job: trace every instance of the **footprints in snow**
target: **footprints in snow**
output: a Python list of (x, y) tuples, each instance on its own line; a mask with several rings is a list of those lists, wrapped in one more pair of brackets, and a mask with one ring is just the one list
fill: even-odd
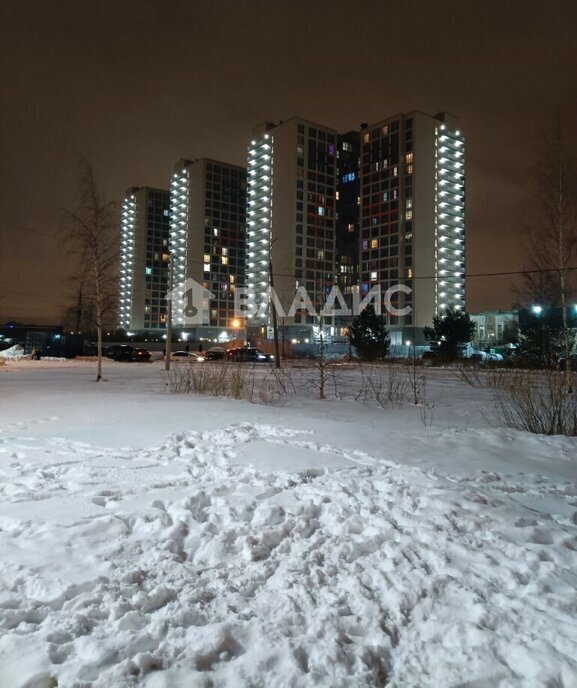
[(52, 416), (48, 417), (34, 419), (30, 419), (26, 421), (15, 421), (7, 425), (0, 429), (0, 433), (4, 433), (11, 430), (24, 430), (31, 429), (37, 426), (56, 421), (60, 419), (58, 416)]

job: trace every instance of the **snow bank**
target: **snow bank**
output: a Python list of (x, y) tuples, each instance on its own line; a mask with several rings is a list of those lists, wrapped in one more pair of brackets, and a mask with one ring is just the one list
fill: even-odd
[[(577, 483), (526, 473), (512, 475), (483, 471), (471, 476), (453, 476), (403, 465), (376, 453), (318, 442), (314, 433), (295, 428), (246, 422), (217, 429), (176, 434), (158, 446), (149, 449), (105, 448), (63, 439), (38, 440), (4, 436), (0, 444), (0, 549), (0, 626), (0, 687), (48, 686), (52, 677), (62, 686), (173, 688), (187, 686), (431, 686), (574, 686), (577, 679), (577, 525)], [(247, 465), (248, 459), (262, 467), (279, 453), (285, 465), (301, 469), (270, 472)]]
[[(284, 399), (279, 407), (166, 393), (162, 365), (105, 362), (106, 383), (94, 383), (94, 363), (9, 360), (0, 373), (0, 688), (46, 688), (57, 683), (62, 688), (172, 688), (205, 686), (449, 688), (565, 688), (577, 686), (577, 438), (540, 437), (501, 428), (491, 408), (492, 390), (467, 386), (449, 371), (427, 370), (427, 397), (434, 405), (433, 425), (425, 427), (417, 407), (409, 405), (380, 409), (341, 398), (324, 403), (303, 395)], [(342, 388), (353, 394), (360, 380), (352, 368), (343, 368)]]
[(5, 359), (16, 359), (21, 358), (24, 354), (24, 348), (20, 345), (17, 344), (13, 346), (0, 352), (0, 358)]

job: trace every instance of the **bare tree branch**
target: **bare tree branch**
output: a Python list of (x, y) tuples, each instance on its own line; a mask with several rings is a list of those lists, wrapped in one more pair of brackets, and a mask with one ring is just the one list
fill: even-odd
[(542, 142), (536, 170), (536, 179), (538, 186), (540, 213), (537, 224), (529, 236), (529, 262), (532, 269), (544, 271), (525, 275), (525, 294), (535, 302), (546, 307), (561, 307), (563, 325), (563, 339), (565, 359), (565, 377), (568, 389), (571, 389), (570, 355), (574, 338), (568, 325), (568, 302), (576, 293), (575, 276), (570, 269), (577, 257), (577, 165), (559, 118), (557, 125), (551, 129)]

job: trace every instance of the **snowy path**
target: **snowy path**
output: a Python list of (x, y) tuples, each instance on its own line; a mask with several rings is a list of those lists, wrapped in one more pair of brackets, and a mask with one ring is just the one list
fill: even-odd
[[(508, 476), (494, 471), (452, 477), (383, 459), (383, 454), (321, 444), (310, 431), (245, 422), (210, 431), (181, 433), (150, 449), (105, 448), (67, 440), (18, 437), (14, 426), (0, 438), (0, 552), (0, 687), (77, 687), (284, 686), (505, 687), (513, 686), (569, 688), (577, 684), (577, 482), (524, 473)], [(269, 473), (246, 465), (252, 458), (261, 468), (274, 455), (294, 471)]]

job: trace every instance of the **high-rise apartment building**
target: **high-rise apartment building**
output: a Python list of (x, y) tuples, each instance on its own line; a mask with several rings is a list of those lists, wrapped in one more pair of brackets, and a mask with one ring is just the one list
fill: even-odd
[[(249, 192), (248, 203), (247, 286), (255, 295), (256, 303), (266, 303), (269, 283), (269, 257), (272, 257), (275, 290), (287, 315), (299, 287), (305, 287), (314, 308), (320, 309), (334, 281), (335, 267), (335, 233), (336, 213), (337, 133), (332, 129), (298, 118), (293, 118), (278, 124), (266, 123), (254, 129), (248, 152), (248, 172)], [(314, 316), (301, 309), (283, 321), (284, 325), (310, 329), (318, 321)], [(268, 307), (264, 318), (255, 316), (249, 319), (249, 324), (264, 327), (268, 321)]]
[(359, 164), (360, 146), (360, 135), (357, 130), (338, 136), (337, 165), (337, 199), (336, 206), (337, 210), (336, 229), (336, 282), (350, 307), (352, 303), (351, 295), (354, 287), (358, 289), (359, 273), (359, 232), (360, 186)]
[[(215, 295), (208, 304), (210, 319), (209, 326), (222, 328), (231, 327), (234, 317), (234, 291), (244, 283), (244, 263), (245, 259), (247, 180), (245, 168), (208, 159), (203, 158), (192, 161), (182, 160), (176, 165), (170, 187), (171, 220), (170, 241), (173, 258), (173, 285), (176, 289), (190, 277)], [(173, 311), (173, 324), (178, 328), (186, 324), (181, 311), (177, 307)]]
[(395, 116), (361, 129), (360, 174), (360, 283), (361, 297), (365, 297), (376, 284), (384, 291), (402, 284), (408, 293), (392, 292), (391, 305), (397, 310), (406, 309), (406, 315), (385, 312), (393, 341), (399, 343), (408, 337), (414, 342), (422, 339), (422, 328), (431, 324), (433, 317), (447, 309), (462, 309), (465, 305), (465, 215), (464, 141), (455, 118), (445, 113), (432, 116), (417, 112)]
[(149, 330), (166, 328), (166, 294), (168, 287), (169, 238), (170, 224), (170, 197), (168, 191), (145, 187), (134, 187), (128, 190), (121, 207), (120, 269), (118, 318), (118, 327), (125, 330)]

